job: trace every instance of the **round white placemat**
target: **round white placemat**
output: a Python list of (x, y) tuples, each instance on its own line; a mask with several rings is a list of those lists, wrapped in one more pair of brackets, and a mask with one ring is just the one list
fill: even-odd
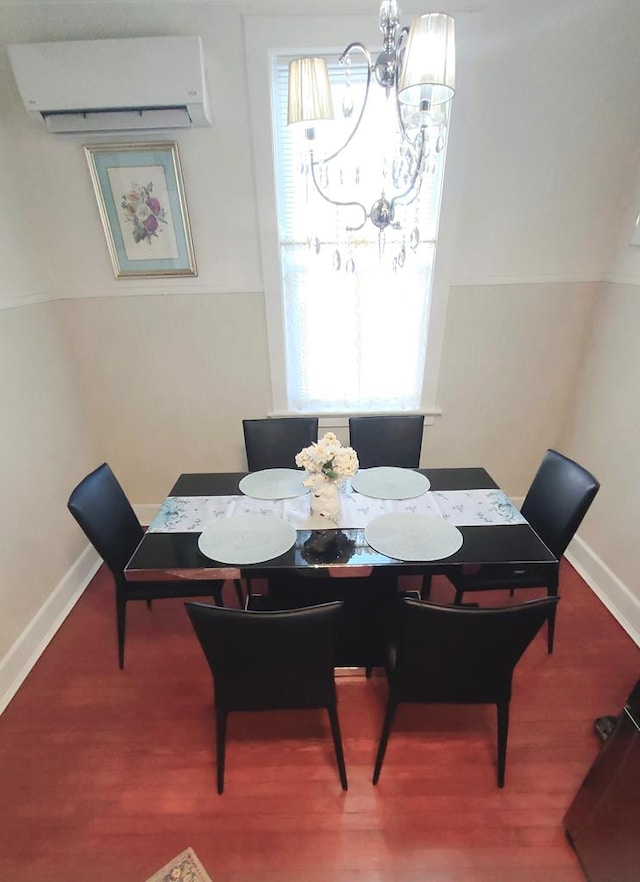
[(463, 540), (461, 532), (453, 525), (443, 519), (415, 513), (402, 512), (384, 514), (371, 521), (365, 528), (364, 534), (367, 542), (373, 549), (389, 557), (404, 561), (426, 561), (443, 559), (453, 554), (462, 546)]
[(351, 480), (351, 487), (360, 494), (379, 499), (406, 499), (418, 497), (430, 489), (430, 483), (427, 477), (415, 471), (396, 467), (377, 467), (359, 471)]
[(307, 476), (306, 472), (291, 469), (277, 468), (263, 470), (247, 474), (239, 483), (239, 488), (242, 493), (253, 498), (262, 499), (284, 499), (297, 497), (308, 493), (309, 489), (302, 485)]
[(221, 518), (204, 530), (198, 540), (198, 547), (205, 556), (222, 563), (241, 565), (259, 563), (273, 559), (288, 551), (296, 542), (296, 529), (287, 522), (272, 515), (249, 514), (229, 518)]

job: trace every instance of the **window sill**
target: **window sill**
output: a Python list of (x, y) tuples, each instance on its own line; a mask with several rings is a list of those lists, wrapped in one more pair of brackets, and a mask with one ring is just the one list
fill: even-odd
[(421, 414), (424, 418), (424, 426), (434, 425), (435, 418), (442, 415), (442, 411), (437, 408), (430, 408), (407, 411), (367, 412), (336, 413), (332, 414), (307, 412), (303, 413), (286, 411), (273, 411), (268, 413), (266, 417), (288, 417), (292, 418), (306, 416), (317, 416), (319, 420), (319, 428), (328, 429), (333, 427), (348, 428), (350, 416), (396, 416)]

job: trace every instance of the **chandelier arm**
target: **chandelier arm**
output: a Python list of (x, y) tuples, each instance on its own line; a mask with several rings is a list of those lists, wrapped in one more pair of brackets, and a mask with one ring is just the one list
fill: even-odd
[[(424, 174), (419, 174), (416, 185), (410, 199), (405, 202), (399, 203), (405, 208), (413, 204), (419, 196), (421, 191)], [(393, 200), (393, 204), (395, 204), (396, 200), (404, 197), (408, 193), (400, 194), (400, 195)], [(419, 165), (424, 166), (424, 159), (422, 156)]]
[(395, 94), (395, 103), (396, 115), (400, 132), (403, 140), (414, 148), (417, 143), (424, 126), (419, 128), (416, 137), (412, 139), (402, 117), (401, 106), (397, 89), (396, 87)]
[(353, 232), (362, 229), (366, 223), (368, 215), (366, 209), (362, 203), (355, 201), (338, 201), (331, 198), (323, 192), (318, 183), (315, 172), (316, 166), (320, 164), (313, 157), (313, 151), (310, 151), (310, 167), (312, 180), (317, 192), (324, 200), (333, 205), (339, 207), (358, 207), (363, 213), (363, 219), (361, 224), (357, 226), (346, 226), (346, 231)]
[(412, 146), (415, 146), (418, 136), (414, 139), (410, 137), (402, 116), (401, 109), (401, 103), (399, 99), (398, 84), (403, 57), (404, 43), (410, 31), (409, 27), (405, 26), (399, 31), (395, 44), (396, 62), (397, 67), (394, 85), (394, 92), (396, 113), (399, 129), (401, 133), (402, 139)]
[[(392, 209), (405, 197), (409, 195), (415, 187), (417, 181), (421, 181), (421, 173), (423, 168), (424, 162), (425, 127), (421, 127), (419, 135), (419, 158), (417, 163), (411, 180), (406, 189), (401, 193), (391, 199), (390, 204)], [(402, 204), (411, 204), (415, 199), (411, 199), (409, 203)]]
[(355, 135), (359, 127), (364, 114), (368, 98), (371, 79), (371, 72), (372, 62), (370, 53), (366, 46), (359, 42), (352, 42), (345, 50), (339, 59), (339, 63), (344, 64), (350, 53), (354, 50), (358, 50), (362, 52), (367, 61), (367, 78), (364, 97), (361, 109), (357, 120), (354, 127), (343, 145), (331, 155), (319, 161), (322, 165), (331, 161), (339, 155), (349, 144)]

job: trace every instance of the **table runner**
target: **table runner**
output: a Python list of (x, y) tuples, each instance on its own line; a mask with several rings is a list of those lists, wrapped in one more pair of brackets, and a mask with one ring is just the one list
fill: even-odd
[[(405, 500), (380, 500), (357, 494), (348, 483), (341, 490), (341, 512), (338, 526), (345, 529), (364, 528), (372, 520), (380, 515), (395, 512), (410, 512), (442, 518), (457, 526), (524, 524), (526, 520), (503, 491), (497, 489), (445, 491), (430, 491), (417, 498)], [(287, 500), (261, 500), (242, 495), (230, 496), (173, 496), (166, 499), (149, 528), (148, 532), (199, 532), (219, 518), (236, 516), (241, 514), (274, 515), (287, 521), (298, 530), (327, 529), (328, 525), (324, 519), (310, 516), (309, 495)]]

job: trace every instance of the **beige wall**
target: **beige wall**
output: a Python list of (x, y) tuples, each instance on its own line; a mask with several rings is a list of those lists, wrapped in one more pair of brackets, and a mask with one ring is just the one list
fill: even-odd
[[(265, 415), (272, 406), (240, 3), (147, 0), (133, 3), (24, 2), (0, 3), (1, 42), (193, 33), (203, 36), (215, 126), (164, 136), (179, 143), (199, 271), (197, 279), (136, 281), (114, 280), (83, 153), (84, 137), (53, 137), (26, 118), (3, 49), (0, 53), (0, 339), (3, 497), (13, 504), (3, 509), (3, 543), (0, 552), (0, 692), (3, 661), (77, 559), (85, 543), (64, 507), (70, 489), (92, 466), (109, 459), (135, 504), (158, 503), (181, 469), (243, 468), (241, 417)], [(612, 451), (630, 444), (629, 413), (636, 422), (624, 364), (635, 365), (631, 321), (637, 318), (637, 289), (609, 288), (597, 315), (598, 335), (585, 347), (597, 292), (592, 282), (608, 277), (622, 226), (629, 223), (637, 174), (632, 157), (640, 135), (639, 7), (627, 0), (542, 2), (486, 2), (474, 58), (473, 140), (450, 155), (467, 158), (451, 171), (462, 183), (452, 253), (452, 279), (439, 388), (441, 415), (426, 432), (425, 461), (433, 465), (485, 464), (512, 495), (522, 495), (544, 447), (564, 443), (609, 485), (584, 531), (610, 569), (629, 581), (637, 563), (628, 531), (622, 539), (613, 525), (620, 509), (633, 517), (633, 501)], [(244, 4), (264, 15), (270, 3)], [(299, 14), (300, 6), (284, 2), (273, 4)]]
[(618, 220), (605, 283), (593, 315), (592, 334), (585, 351), (585, 365), (573, 394), (573, 407), (569, 410), (561, 441), (568, 453), (586, 464), (601, 481), (601, 489), (571, 549), (573, 562), (588, 576), (593, 588), (640, 644), (640, 548), (637, 538), (637, 529), (640, 522), (640, 500), (637, 490), (640, 480), (640, 397), (637, 392), (640, 373), (640, 348), (637, 343), (640, 324), (640, 246), (630, 244), (640, 206), (640, 156), (635, 148), (635, 165), (630, 170), (627, 186), (618, 198)]
[(54, 287), (48, 248), (59, 226), (59, 214), (46, 197), (46, 175), (39, 160), (40, 139), (34, 139), (25, 128), (10, 128), (13, 86), (3, 58), (0, 74), (0, 104), (3, 112), (0, 127), (0, 409), (2, 417), (0, 436), (0, 484), (3, 502), (0, 513), (0, 708), (4, 687), (15, 677), (16, 669), (6, 662), (12, 649), (47, 604), (56, 618), (68, 597), (61, 597), (57, 607), (51, 598), (86, 544), (65, 512), (65, 503), (78, 470), (89, 469), (94, 459), (91, 436), (86, 430), (82, 401), (67, 355), (66, 339), (61, 332), (59, 303), (49, 301)]
[(574, 456), (589, 466), (601, 482), (601, 489), (592, 510), (581, 531), (582, 538), (602, 560), (607, 561), (618, 577), (640, 600), (640, 547), (638, 543), (638, 528), (640, 524), (640, 494), (636, 491), (640, 484), (640, 397), (638, 393), (638, 379), (640, 375), (640, 347), (637, 342), (640, 325), (640, 286), (609, 284), (599, 299), (588, 360), (577, 387), (570, 421), (563, 438), (564, 443)]
[(440, 384), (440, 400), (443, 414), (427, 432), (423, 452), (424, 462), (436, 466), (483, 465), (512, 496), (523, 497), (545, 449), (556, 444), (567, 410), (571, 408), (573, 392), (582, 364), (584, 342), (588, 334), (598, 286), (594, 284), (557, 284), (545, 284), (453, 287), (450, 293)]
[(568, 453), (588, 465), (601, 482), (601, 490), (572, 548), (573, 560), (590, 578), (590, 584), (640, 644), (640, 547), (637, 540), (637, 528), (640, 523), (640, 501), (637, 491), (640, 480), (640, 399), (637, 386), (640, 373), (640, 348), (637, 343), (640, 324), (640, 247), (629, 245), (635, 220), (640, 207), (640, 165), (632, 185), (620, 200), (620, 222), (608, 278), (593, 314), (592, 335), (587, 346), (584, 371), (580, 375), (561, 440)]
[(59, 303), (0, 310), (0, 412), (3, 416), (0, 437), (0, 480), (3, 502), (0, 512), (0, 529), (3, 538), (0, 547), (0, 660), (4, 656), (36, 615), (75, 561), (85, 545), (64, 507), (77, 476), (91, 467), (94, 460), (77, 386), (66, 355), (66, 341), (61, 337), (58, 319)]
[(182, 471), (240, 471), (246, 468), (241, 418), (264, 416), (270, 404), (270, 386), (262, 295), (184, 295), (86, 299), (62, 304), (66, 338), (85, 410), (85, 426), (122, 481), (131, 499), (140, 504), (159, 503), (164, 497)]

